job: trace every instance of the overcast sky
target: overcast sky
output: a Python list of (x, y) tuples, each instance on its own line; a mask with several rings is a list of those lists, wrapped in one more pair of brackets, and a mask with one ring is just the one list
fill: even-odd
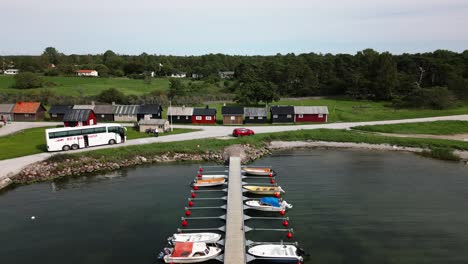
[(280, 0), (127, 0), (0, 0), (2, 23), (0, 34), (0, 54), (41, 54), (45, 47), (52, 46), (66, 54), (91, 54), (102, 53), (109, 49), (121, 54), (138, 54), (145, 52), (150, 54), (195, 55), (211, 53), (220, 53), (246, 55), (266, 55), (280, 53), (352, 53), (367, 48), (396, 53), (412, 53), (446, 49), (459, 52), (468, 49), (468, 0)]

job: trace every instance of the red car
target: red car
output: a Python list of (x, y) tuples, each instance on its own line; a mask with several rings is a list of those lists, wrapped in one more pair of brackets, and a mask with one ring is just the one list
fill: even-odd
[(243, 136), (247, 136), (254, 135), (255, 134), (253, 130), (245, 128), (236, 128), (235, 130), (234, 128), (232, 135), (235, 137)]

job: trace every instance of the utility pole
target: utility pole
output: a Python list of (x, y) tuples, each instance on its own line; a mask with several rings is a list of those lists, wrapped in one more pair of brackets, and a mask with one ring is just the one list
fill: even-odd
[(170, 127), (172, 133), (173, 131), (173, 125), (172, 121), (173, 111), (171, 105), (171, 100), (169, 100), (170, 106), (169, 105), (170, 113)]

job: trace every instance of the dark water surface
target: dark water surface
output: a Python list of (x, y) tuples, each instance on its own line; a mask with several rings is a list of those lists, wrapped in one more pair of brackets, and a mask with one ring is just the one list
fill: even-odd
[[(277, 181), (287, 192), (284, 198), (295, 207), (287, 214), (294, 229), (294, 237), (311, 256), (305, 263), (468, 263), (468, 168), (461, 164), (439, 161), (402, 153), (368, 152), (349, 150), (310, 150), (304, 151), (278, 152), (255, 163), (273, 165), (278, 173)], [(17, 188), (0, 194), (0, 264), (41, 263), (53, 264), (76, 263), (90, 264), (99, 263), (155, 263), (155, 257), (169, 236), (179, 227), (190, 192), (189, 183), (194, 177), (199, 164), (174, 164), (170, 165), (145, 166), (124, 170), (108, 175), (76, 178), (61, 182), (36, 184)], [(246, 235), (250, 240), (271, 241), (287, 240), (284, 232), (251, 231)], [(283, 228), (280, 221), (262, 220), (248, 220), (247, 225), (251, 227)], [(191, 228), (223, 226), (221, 219), (188, 223)], [(223, 210), (193, 211), (192, 216), (214, 216), (223, 214)], [(221, 201), (208, 201), (203, 206), (221, 205)], [(202, 197), (215, 197), (215, 192)]]

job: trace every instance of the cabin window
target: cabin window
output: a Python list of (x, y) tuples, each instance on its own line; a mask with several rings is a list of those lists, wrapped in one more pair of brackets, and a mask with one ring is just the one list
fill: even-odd
[(273, 115), (273, 118), (278, 118), (278, 115)]
[(57, 114), (52, 114), (52, 117), (57, 117)]
[(177, 119), (180, 120), (180, 116), (177, 116)]
[(196, 116), (196, 120), (202, 120), (202, 116)]
[(261, 120), (264, 118), (261, 116), (259, 116), (258, 119)]
[(230, 119), (231, 120), (235, 120), (235, 116), (231, 116)]
[(298, 116), (299, 118), (303, 118), (303, 114), (299, 114)]
[(319, 118), (323, 118), (323, 114), (319, 114), (318, 116)]
[(252, 120), (255, 118), (251, 116), (251, 117), (248, 118)]
[(189, 119), (187, 115), (185, 118), (187, 121)]
[(25, 117), (29, 117), (29, 114), (24, 114)]
[(104, 118), (106, 116), (103, 114), (102, 113), (101, 118)]
[(210, 116), (206, 116), (206, 120), (209, 121), (207, 120), (212, 120), (212, 117)]
[(291, 118), (293, 116), (291, 115), (287, 115), (287, 118)]

